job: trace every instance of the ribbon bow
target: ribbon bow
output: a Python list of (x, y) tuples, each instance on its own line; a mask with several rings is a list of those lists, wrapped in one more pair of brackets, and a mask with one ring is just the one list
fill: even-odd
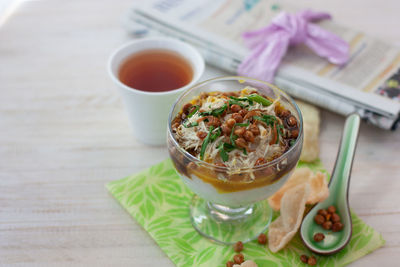
[(289, 46), (303, 43), (313, 50), (318, 55), (328, 59), (331, 63), (341, 65), (347, 62), (349, 58), (349, 44), (336, 35), (323, 29), (311, 22), (332, 18), (328, 13), (320, 12), (316, 12), (309, 10), (304, 10), (295, 14), (281, 13), (274, 18), (269, 26), (253, 31), (245, 32), (242, 36), (247, 47), (250, 48), (251, 52), (238, 67), (238, 71), (239, 75), (252, 77), (271, 82), (279, 65)]

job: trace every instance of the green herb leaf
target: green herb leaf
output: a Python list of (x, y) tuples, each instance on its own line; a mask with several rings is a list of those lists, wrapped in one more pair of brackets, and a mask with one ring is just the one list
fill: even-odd
[(210, 143), (214, 142), (221, 134), (221, 128), (218, 128), (216, 132), (211, 135), (210, 139)]
[(236, 125), (235, 124), (232, 128), (230, 135), (231, 146), (232, 144), (235, 148), (236, 147), (235, 144), (235, 142), (234, 141), (239, 137), (233, 134), (234, 133), (234, 129)]
[(248, 101), (248, 98), (244, 97), (240, 98), (238, 97), (230, 96), (231, 99), (239, 101)]
[(220, 146), (219, 151), (220, 156), (223, 161), (225, 162), (229, 160), (229, 156), (226, 151), (225, 151), (223, 146)]
[(227, 143), (223, 143), (223, 147), (225, 151), (229, 152), (233, 151), (236, 147), (234, 145)]
[(224, 162), (228, 161), (229, 160), (229, 156), (228, 153), (232, 151), (236, 148), (234, 145), (228, 143), (224, 143), (219, 145), (219, 150), (221, 158)]
[(235, 104), (240, 106), (240, 107), (244, 108), (248, 107), (248, 105), (244, 105), (244, 104), (238, 101), (234, 100), (229, 100), (229, 105), (232, 106), (230, 105), (235, 105)]
[(210, 141), (210, 137), (213, 130), (214, 130), (214, 126), (211, 126), (207, 135), (203, 142), (200, 153), (200, 159), (203, 160), (206, 148)]
[(279, 124), (277, 124), (277, 128), (278, 132), (282, 137), (283, 135), (283, 127), (284, 129), (283, 125)]
[(232, 144), (236, 149), (235, 140), (239, 137), (237, 135), (233, 135), (233, 129), (230, 136), (231, 145)]
[(234, 126), (246, 127), (250, 125), (250, 123), (237, 123), (233, 126), (236, 127)]
[(244, 155), (247, 155), (247, 151), (244, 147), (243, 150)]
[(209, 111), (203, 112), (200, 113), (201, 116), (209, 116), (211, 115), (217, 117), (221, 115), (226, 109), (227, 108), (227, 104), (225, 104), (219, 108)]
[(219, 108), (212, 111), (212, 115), (217, 117), (221, 115), (227, 108), (227, 104), (224, 104), (223, 106)]
[(200, 107), (197, 105), (195, 105), (193, 111), (189, 114), (188, 114), (187, 118), (189, 118), (193, 116), (199, 109)]
[(273, 127), (274, 123), (278, 120), (277, 119), (275, 116), (271, 115), (269, 115), (263, 114), (262, 117), (258, 116), (253, 116), (254, 119), (257, 120), (261, 121), (265, 123), (269, 126)]
[(290, 139), (289, 145), (292, 146), (295, 144), (295, 140), (293, 138), (291, 141)]
[(253, 94), (246, 97), (248, 98), (248, 99), (253, 101), (259, 103), (264, 106), (268, 106), (272, 104), (272, 102), (265, 98), (257, 94)]
[(198, 126), (199, 125), (197, 121), (193, 122), (194, 123), (189, 123), (187, 120), (184, 124), (183, 122), (183, 126), (186, 128), (190, 128), (196, 126)]
[(239, 97), (230, 96), (231, 99), (238, 101), (245, 101), (249, 102), (250, 105), (253, 105), (253, 100), (252, 100), (247, 97), (237, 98)]

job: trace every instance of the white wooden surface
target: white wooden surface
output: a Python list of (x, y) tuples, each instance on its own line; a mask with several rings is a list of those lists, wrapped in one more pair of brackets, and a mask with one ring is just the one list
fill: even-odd
[[(166, 147), (147, 147), (137, 142), (132, 135), (117, 92), (107, 76), (105, 65), (108, 56), (113, 49), (130, 38), (120, 26), (121, 16), (131, 4), (131, 0), (117, 1), (67, 1), (55, 0), (51, 1), (32, 1), (22, 4), (0, 29), (0, 266), (74, 266), (174, 266), (147, 234), (111, 197), (104, 188), (105, 183), (138, 171), (167, 158)], [(352, 207), (363, 220), (382, 233), (387, 242), (385, 246), (356, 262), (351, 266), (394, 266), (400, 262), (400, 132), (388, 132), (366, 125), (362, 125), (352, 176), (350, 200)], [(400, 45), (400, 32), (399, 1), (337, 0), (333, 1), (301, 0), (298, 4), (332, 12), (335, 18), (343, 24), (356, 27), (376, 36), (387, 39)], [(328, 170), (333, 167), (344, 118), (328, 112), (322, 112), (321, 157)], [(209, 68), (204, 78), (220, 75), (221, 71)]]

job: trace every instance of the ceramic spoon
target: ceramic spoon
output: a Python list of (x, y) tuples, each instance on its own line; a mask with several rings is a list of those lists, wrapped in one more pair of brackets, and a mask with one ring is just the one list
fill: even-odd
[[(356, 114), (352, 114), (346, 119), (339, 150), (331, 179), (329, 185), (330, 196), (325, 200), (313, 207), (303, 220), (300, 230), (301, 237), (305, 246), (315, 253), (326, 255), (337, 253), (346, 246), (350, 239), (352, 234), (352, 222), (349, 208), (348, 195), (350, 176), (358, 136), (360, 121), (360, 117)], [(326, 209), (331, 205), (336, 206), (336, 213), (340, 215), (341, 221), (344, 226), (342, 230), (337, 232), (330, 230), (326, 230), (314, 222), (314, 218), (319, 209)], [(325, 236), (324, 240), (317, 242), (313, 239), (315, 233), (323, 233)]]

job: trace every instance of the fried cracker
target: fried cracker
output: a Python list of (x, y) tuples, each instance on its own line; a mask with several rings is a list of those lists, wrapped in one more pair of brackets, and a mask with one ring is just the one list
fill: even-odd
[(305, 210), (305, 206), (307, 198), (310, 192), (310, 186), (308, 183), (304, 183), (291, 188), (283, 195), (281, 202), (281, 213), (279, 217), (270, 224), (268, 235), (268, 242), (269, 248), (272, 252), (276, 253), (277, 252), (287, 245), (299, 229), (303, 216)]
[(310, 184), (310, 194), (308, 195), (306, 203), (309, 204), (314, 204), (322, 201), (326, 199), (329, 195), (329, 190), (327, 180), (325, 174), (318, 172), (315, 174), (308, 168), (305, 167), (296, 169), (285, 184), (276, 192), (268, 198), (268, 202), (271, 207), (276, 211), (280, 209), (281, 205), (281, 200), (286, 192), (292, 188), (298, 185), (303, 184)]
[(303, 147), (300, 158), (301, 161), (310, 162), (315, 161), (319, 156), (319, 139), (320, 117), (319, 110), (315, 107), (309, 104), (296, 100), (296, 104), (297, 103), (302, 113), (303, 117), (303, 128), (304, 134)]

